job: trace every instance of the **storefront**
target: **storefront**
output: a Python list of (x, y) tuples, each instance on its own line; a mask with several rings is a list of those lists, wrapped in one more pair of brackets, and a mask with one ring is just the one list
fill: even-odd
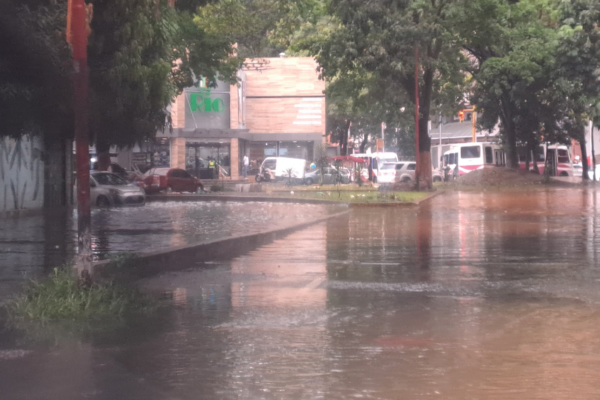
[(254, 141), (248, 143), (248, 152), (250, 164), (249, 167), (249, 174), (256, 174), (262, 162), (266, 157), (281, 157), (298, 158), (308, 160), (312, 160), (314, 151), (314, 141), (282, 141), (258, 142)]
[(248, 155), (250, 162), (249, 173), (253, 173), (266, 157), (275, 156), (298, 158), (312, 160), (315, 146), (323, 142), (325, 131), (325, 110), (324, 83), (318, 79), (315, 60), (308, 58), (295, 58), (285, 59), (264, 59), (258, 68), (240, 70), (238, 74), (239, 86), (218, 81), (214, 89), (203, 79), (198, 80), (194, 86), (184, 90), (171, 106), (172, 130), (158, 133), (158, 139), (151, 146), (151, 163), (156, 167), (182, 168), (201, 179), (217, 178), (208, 167), (212, 160), (218, 165), (218, 178), (238, 180), (242, 173), (244, 155)]
[(220, 178), (229, 178), (231, 175), (231, 151), (230, 140), (226, 139), (219, 140), (211, 139), (204, 140), (188, 139), (185, 144), (186, 148), (186, 157), (185, 161), (186, 169), (189, 173), (201, 179), (215, 179), (214, 170), (209, 168), (209, 162), (214, 161), (220, 172)]

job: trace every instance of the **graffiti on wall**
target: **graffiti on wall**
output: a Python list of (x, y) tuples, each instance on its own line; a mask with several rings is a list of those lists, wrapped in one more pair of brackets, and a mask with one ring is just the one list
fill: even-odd
[(20, 139), (0, 138), (0, 211), (6, 211), (41, 208), (43, 204), (44, 168), (42, 157), (43, 144), (40, 138), (27, 135)]

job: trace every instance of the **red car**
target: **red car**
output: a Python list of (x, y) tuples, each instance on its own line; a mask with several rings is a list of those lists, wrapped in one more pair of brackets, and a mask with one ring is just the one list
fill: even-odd
[(198, 191), (198, 188), (205, 190), (200, 180), (191, 175), (186, 170), (175, 168), (152, 168), (144, 174), (143, 187), (146, 193), (157, 193), (162, 191), (171, 192), (187, 192), (194, 193)]

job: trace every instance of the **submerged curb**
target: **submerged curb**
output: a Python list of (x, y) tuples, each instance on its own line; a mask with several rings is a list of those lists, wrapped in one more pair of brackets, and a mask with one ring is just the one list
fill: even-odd
[(220, 195), (154, 195), (145, 197), (147, 202), (168, 202), (172, 201), (181, 202), (186, 202), (219, 201), (226, 202), (230, 201), (247, 202), (268, 202), (291, 203), (316, 204), (335, 204), (343, 206), (348, 203), (339, 202), (331, 200), (308, 199), (281, 197), (257, 196)]
[(212, 261), (220, 259), (230, 259), (244, 254), (261, 246), (272, 242), (293, 232), (330, 219), (346, 215), (351, 210), (346, 210), (334, 214), (313, 219), (305, 222), (293, 224), (259, 233), (234, 236), (217, 240), (182, 246), (176, 246), (169, 249), (152, 252), (135, 253), (136, 257), (126, 271), (117, 270), (110, 267), (110, 260), (105, 260), (94, 263), (92, 273), (95, 278), (111, 278), (117, 275), (122, 275), (126, 279), (137, 279), (154, 275), (168, 271), (174, 271), (187, 269), (202, 264), (207, 261)]

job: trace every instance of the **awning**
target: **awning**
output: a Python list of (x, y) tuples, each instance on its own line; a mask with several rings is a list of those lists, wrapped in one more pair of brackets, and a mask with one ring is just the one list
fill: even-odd
[(359, 163), (366, 163), (366, 161), (364, 159), (352, 156), (335, 156), (337, 157), (332, 157), (328, 158), (328, 160), (333, 161), (345, 161)]

